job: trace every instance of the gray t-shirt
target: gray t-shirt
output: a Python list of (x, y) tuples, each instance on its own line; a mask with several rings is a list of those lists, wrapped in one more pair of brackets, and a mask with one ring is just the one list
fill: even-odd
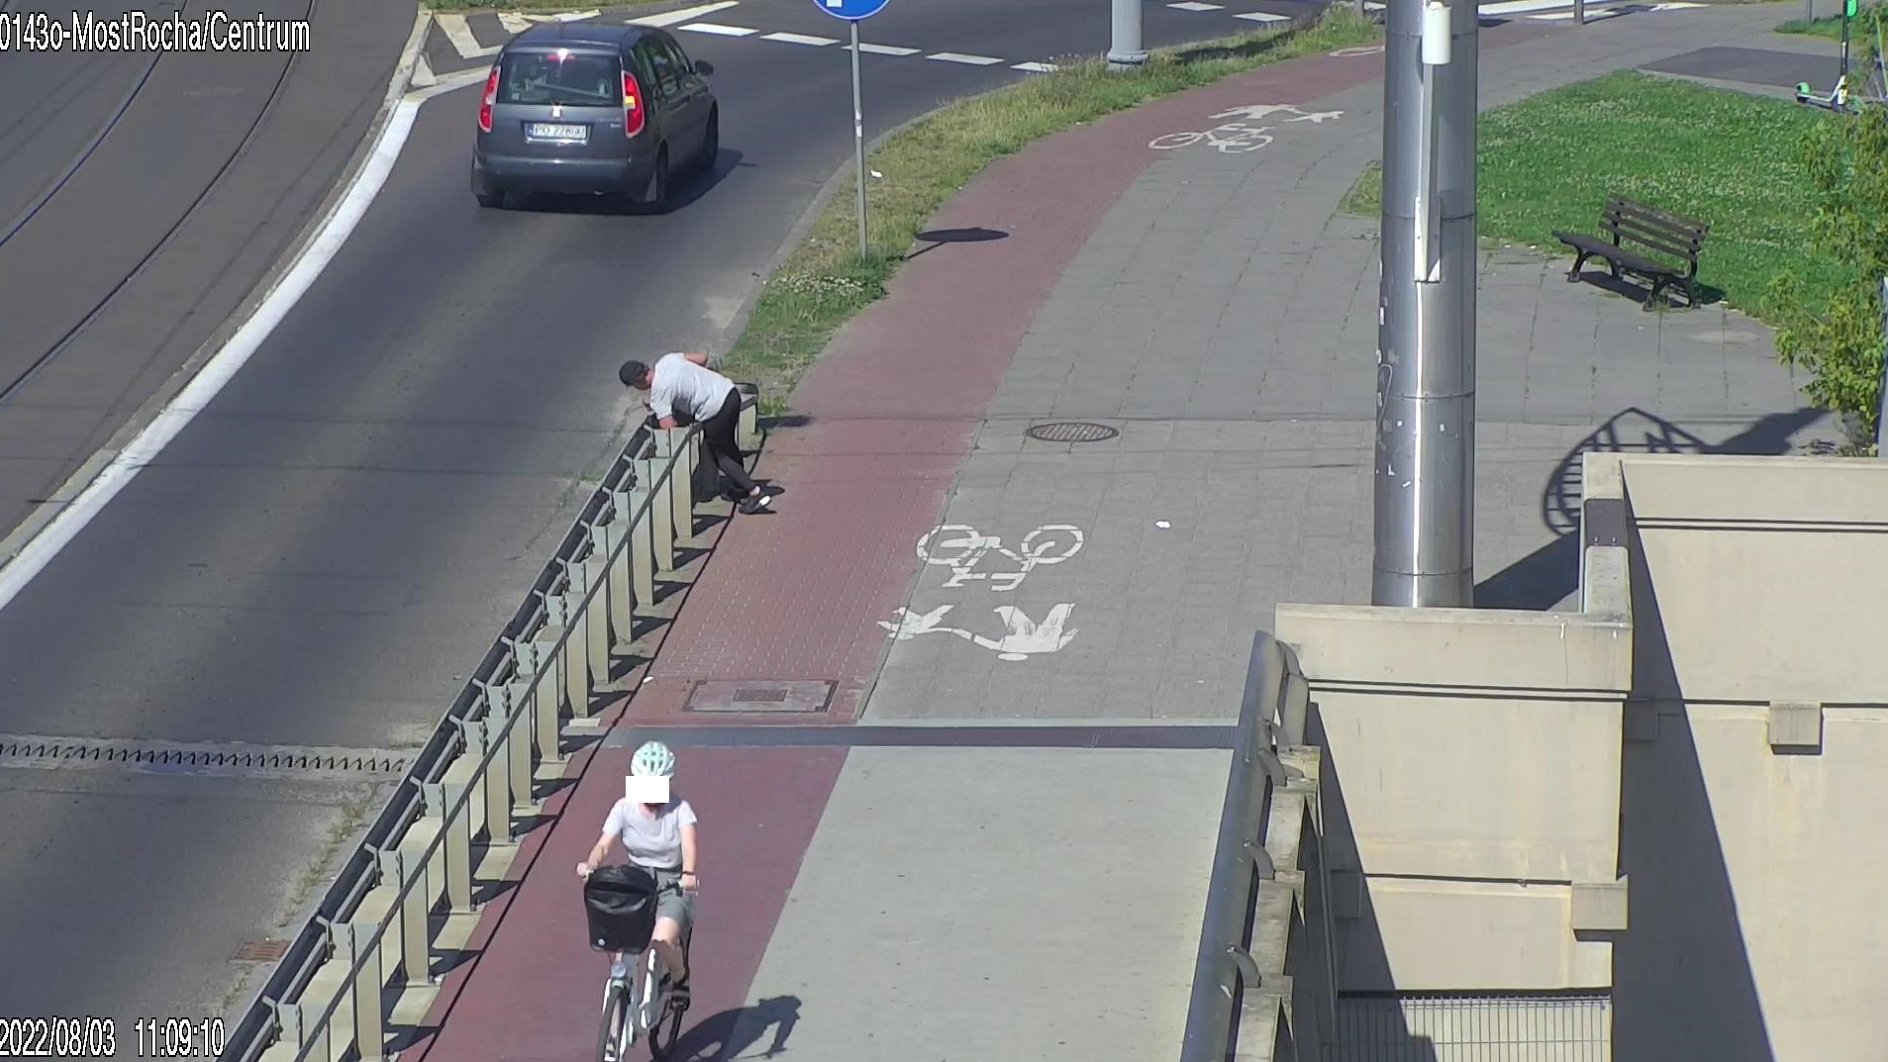
[(691, 361), (682, 352), (665, 354), (653, 368), (649, 405), (652, 412), (659, 418), (674, 416), (677, 411), (684, 412), (697, 422), (705, 421), (720, 410), (736, 386), (728, 378)]
[(605, 822), (604, 832), (619, 837), (633, 864), (647, 868), (674, 869), (683, 865), (681, 827), (697, 823), (696, 815), (687, 801), (677, 798), (651, 813), (627, 798), (619, 798)]

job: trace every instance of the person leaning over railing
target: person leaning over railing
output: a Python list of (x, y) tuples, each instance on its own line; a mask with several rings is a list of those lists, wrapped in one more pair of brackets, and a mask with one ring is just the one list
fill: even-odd
[(703, 440), (721, 475), (733, 484), (741, 513), (755, 514), (770, 510), (772, 498), (785, 490), (777, 485), (756, 483), (746, 472), (736, 434), (743, 399), (735, 383), (707, 366), (707, 354), (675, 351), (660, 358), (653, 368), (640, 360), (628, 360), (619, 369), (619, 378), (626, 387), (649, 392), (649, 407), (663, 429), (675, 428), (682, 417), (702, 425)]

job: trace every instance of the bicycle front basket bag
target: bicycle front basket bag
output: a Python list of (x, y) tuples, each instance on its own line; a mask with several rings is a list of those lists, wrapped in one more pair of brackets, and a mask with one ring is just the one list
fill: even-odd
[(629, 865), (597, 867), (584, 883), (584, 896), (590, 945), (594, 950), (641, 952), (649, 946), (656, 922), (657, 886), (655, 878), (647, 870)]

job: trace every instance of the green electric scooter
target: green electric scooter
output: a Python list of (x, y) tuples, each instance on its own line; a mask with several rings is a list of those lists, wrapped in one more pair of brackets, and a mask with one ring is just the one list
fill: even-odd
[(1888, 105), (1888, 67), (1884, 66), (1884, 55), (1881, 12), (1874, 12), (1872, 19), (1875, 41), (1871, 74), (1864, 92), (1851, 92), (1852, 27), (1858, 15), (1859, 0), (1844, 0), (1839, 73), (1834, 85), (1827, 95), (1814, 93), (1807, 81), (1796, 86), (1796, 99), (1800, 103), (1844, 114), (1855, 114), (1861, 105)]

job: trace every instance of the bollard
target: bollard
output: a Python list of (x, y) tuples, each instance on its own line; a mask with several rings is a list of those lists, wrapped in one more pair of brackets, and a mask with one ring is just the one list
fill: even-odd
[(400, 942), (402, 980), (408, 985), (426, 985), (431, 983), (427, 891), (423, 881), (424, 867), (407, 853), (397, 849), (376, 850), (382, 881), (392, 881), (397, 889), (405, 888), (410, 879), (414, 883), (399, 904), (398, 923)]
[(636, 605), (646, 610), (652, 610), (655, 603), (654, 591), (655, 555), (653, 528), (649, 513), (653, 506), (651, 496), (646, 488), (640, 487), (629, 492), (631, 512), (640, 515), (629, 528), (632, 587)]
[(384, 972), (378, 969), (380, 964), (368, 947), (376, 926), (351, 923), (323, 921), (339, 961), (350, 969), (367, 957), (360, 974), (350, 984), (356, 1054), (357, 1062), (385, 1062), (385, 1036), (381, 995), (384, 984)]

